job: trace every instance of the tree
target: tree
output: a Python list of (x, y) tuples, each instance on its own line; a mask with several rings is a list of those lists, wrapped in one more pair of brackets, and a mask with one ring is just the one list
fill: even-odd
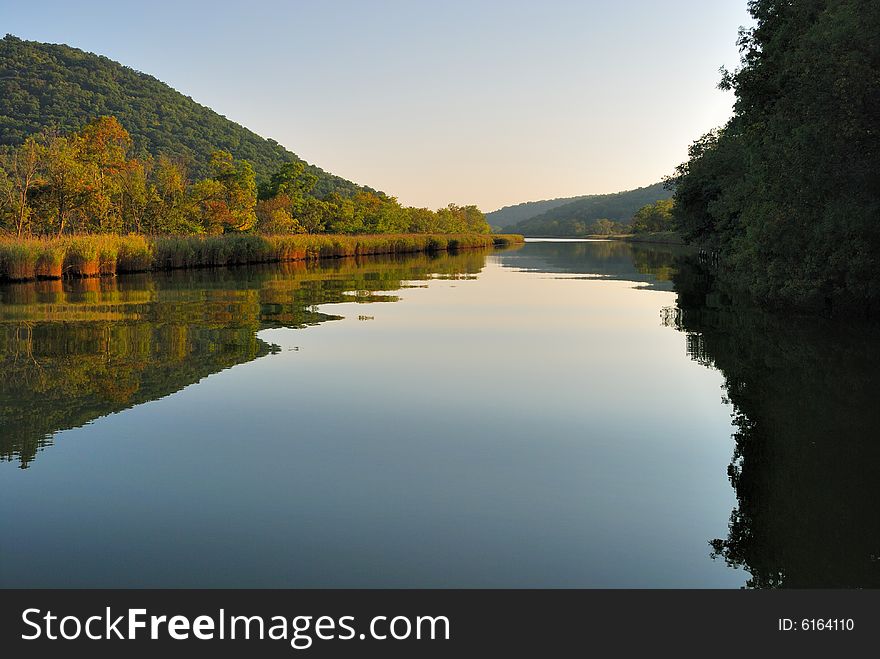
[(658, 201), (643, 207), (637, 211), (632, 220), (632, 229), (634, 233), (639, 233), (669, 231), (674, 229), (673, 208), (673, 201), (669, 199)]
[(121, 196), (121, 211), (122, 227), (124, 231), (140, 233), (144, 228), (151, 195), (149, 183), (149, 171), (152, 165), (151, 161), (141, 161), (134, 159), (127, 162), (124, 167), (119, 173)]
[(284, 193), (295, 202), (310, 194), (319, 180), (315, 174), (306, 171), (306, 165), (303, 161), (286, 162), (272, 174), (268, 182), (260, 187), (259, 194), (259, 199), (268, 199)]
[(70, 224), (75, 224), (74, 228), (81, 230), (85, 229), (84, 223), (76, 223), (80, 212), (89, 202), (89, 178), (87, 170), (78, 157), (78, 136), (73, 136), (69, 138), (52, 133), (48, 138), (43, 152), (45, 176), (42, 187), (36, 192), (44, 209), (42, 231), (63, 234)]
[(227, 231), (245, 231), (253, 227), (256, 222), (256, 182), (253, 168), (245, 161), (235, 161), (230, 153), (225, 151), (216, 151), (212, 156), (211, 165), (213, 174), (212, 178), (199, 181), (193, 188), (192, 197), (196, 205), (200, 223), (208, 233), (221, 233)]
[(35, 138), (28, 138), (21, 146), (13, 150), (2, 165), (4, 170), (0, 187), (0, 191), (3, 195), (3, 203), (13, 217), (13, 230), (18, 237), (22, 236), (29, 227), (32, 212), (29, 200), (29, 195), (37, 179), (41, 164), (40, 153), (40, 147)]
[(616, 232), (617, 225), (614, 221), (607, 219), (598, 219), (593, 224), (591, 228), (592, 232), (598, 235), (610, 235)]
[(123, 178), (129, 166), (127, 154), (131, 146), (131, 137), (114, 116), (101, 116), (90, 122), (79, 132), (75, 143), (77, 151), (77, 159), (88, 181), (89, 193), (87, 199), (88, 210), (79, 228), (95, 231), (118, 231), (122, 229), (122, 210)]
[(426, 208), (413, 208), (411, 207), (406, 209), (407, 225), (407, 231), (413, 233), (434, 233), (439, 231), (437, 217), (436, 213)]
[(200, 229), (193, 219), (187, 216), (186, 208), (187, 202), (187, 176), (186, 167), (182, 160), (161, 156), (151, 164), (147, 203), (145, 211), (145, 230), (150, 233), (192, 233)]
[(291, 200), (286, 194), (279, 194), (271, 198), (258, 201), (256, 207), (256, 213), (257, 221), (254, 230), (266, 234), (282, 234), (303, 233), (304, 229), (291, 214)]

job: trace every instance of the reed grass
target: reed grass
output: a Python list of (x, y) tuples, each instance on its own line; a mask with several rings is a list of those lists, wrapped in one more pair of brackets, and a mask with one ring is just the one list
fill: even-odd
[(35, 266), (35, 277), (42, 279), (59, 279), (62, 277), (65, 254), (65, 250), (63, 245), (45, 241), (36, 246), (37, 254), (37, 258)]
[(150, 241), (144, 235), (128, 235), (119, 237), (117, 263), (117, 272), (144, 272), (153, 269), (154, 255), (154, 243)]
[(494, 247), (507, 247), (524, 244), (525, 240), (524, 236), (517, 234), (493, 234)]
[(0, 238), (0, 279), (20, 281), (34, 279), (84, 278), (128, 272), (295, 261), (377, 255), (439, 252), (447, 250), (484, 249), (509, 246), (523, 242), (522, 236), (469, 234), (442, 235), (432, 234), (330, 235), (275, 235), (238, 234), (213, 236), (76, 235), (57, 238)]
[(36, 267), (38, 255), (38, 245), (33, 241), (21, 241), (17, 242), (9, 242), (0, 253), (0, 265), (6, 278), (15, 281), (27, 280), (36, 278)]
[(101, 274), (101, 265), (99, 247), (102, 242), (108, 239), (103, 236), (79, 236), (72, 238), (66, 239), (64, 263), (63, 268), (65, 275), (75, 277), (92, 277)]

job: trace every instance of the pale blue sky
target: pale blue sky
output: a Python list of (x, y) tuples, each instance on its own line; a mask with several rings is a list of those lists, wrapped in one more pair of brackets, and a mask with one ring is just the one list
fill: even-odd
[(716, 89), (719, 66), (735, 67), (737, 27), (749, 22), (745, 0), (639, 0), (408, 2), (400, 1), (254, 2), (110, 2), (95, 0), (27, 2), (0, 0), (0, 30), (27, 39), (64, 43), (104, 55), (149, 74), (262, 135), (272, 137), (306, 159), (347, 178), (384, 190), (408, 204), (436, 207), (451, 201), (479, 204), (486, 211), (521, 201), (623, 190), (656, 182), (685, 158), (688, 143), (728, 118), (733, 97)]

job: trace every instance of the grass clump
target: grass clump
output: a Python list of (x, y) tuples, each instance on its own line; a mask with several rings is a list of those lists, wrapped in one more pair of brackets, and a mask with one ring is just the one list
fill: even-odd
[(0, 270), (5, 278), (15, 281), (20, 281), (35, 278), (38, 254), (37, 241), (29, 240), (3, 240), (0, 244)]
[(118, 237), (118, 251), (116, 265), (118, 272), (141, 272), (148, 271), (153, 268), (154, 246), (145, 236), (134, 234)]
[(496, 234), (492, 236), (494, 247), (509, 247), (515, 245), (523, 244), (525, 240), (524, 236), (517, 234)]
[(35, 276), (40, 279), (60, 279), (63, 274), (63, 269), (65, 254), (64, 246), (54, 241), (43, 240), (38, 243), (37, 250), (37, 256), (35, 268)]
[(117, 271), (117, 263), (119, 247), (119, 238), (116, 236), (103, 236), (97, 241), (97, 245), (99, 268), (99, 273), (104, 276), (111, 275), (115, 275)]
[(67, 240), (63, 267), (65, 276), (76, 277), (92, 277), (101, 274), (100, 238), (93, 236), (79, 236)]

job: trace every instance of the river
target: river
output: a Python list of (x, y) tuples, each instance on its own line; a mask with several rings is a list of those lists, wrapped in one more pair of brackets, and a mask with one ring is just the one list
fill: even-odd
[(876, 327), (817, 319), (786, 319), (731, 305), (708, 272), (683, 248), (605, 241), (530, 241), (520, 249), (387, 259), (371, 258), (123, 276), (103, 279), (28, 283), (0, 286), (0, 528), (4, 537), (0, 584), (5, 587), (877, 587), (880, 550), (880, 450), (877, 445), (880, 343)]

